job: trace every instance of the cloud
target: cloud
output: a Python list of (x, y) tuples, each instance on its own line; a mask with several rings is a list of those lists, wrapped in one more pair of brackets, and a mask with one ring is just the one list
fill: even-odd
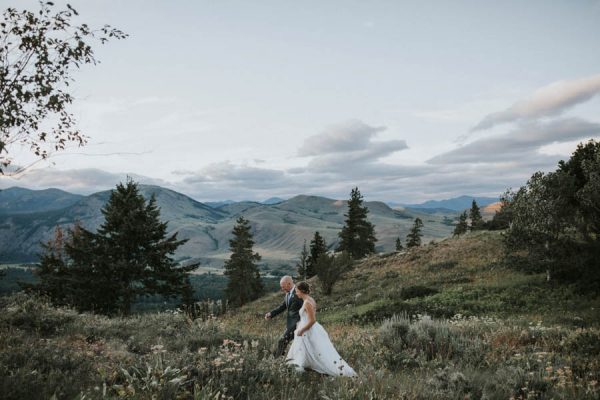
[(358, 178), (373, 175), (384, 171), (391, 172), (400, 171), (399, 167), (379, 162), (380, 159), (394, 153), (408, 148), (405, 140), (371, 141), (377, 134), (387, 128), (383, 127), (372, 127), (358, 120), (351, 120), (343, 123), (331, 126), (321, 133), (307, 138), (298, 152), (300, 157), (313, 156), (305, 169), (297, 168), (291, 169), (290, 173), (308, 172), (313, 173), (333, 173)]
[(453, 150), (436, 156), (427, 161), (431, 164), (476, 163), (507, 162), (522, 157), (545, 157), (537, 152), (542, 146), (557, 142), (561, 143), (579, 139), (587, 139), (600, 136), (600, 124), (589, 122), (576, 117), (551, 121), (546, 123), (532, 122), (522, 123), (518, 129), (505, 134), (479, 139)]
[(592, 76), (568, 81), (558, 81), (537, 90), (528, 98), (520, 101), (503, 111), (493, 113), (486, 116), (476, 125), (471, 130), (472, 132), (491, 128), (499, 124), (559, 115), (570, 108), (589, 100), (600, 93), (600, 74)]
[(362, 151), (366, 150), (374, 144), (370, 141), (377, 133), (385, 130), (385, 127), (372, 127), (358, 120), (350, 120), (343, 123), (330, 126), (323, 132), (319, 134), (311, 136), (305, 140), (304, 144), (298, 151), (298, 156), (315, 156), (334, 153), (344, 153), (354, 151)]
[(284, 171), (273, 169), (255, 167), (243, 165), (236, 165), (227, 160), (223, 162), (213, 163), (196, 172), (186, 171), (175, 171), (180, 175), (189, 175), (182, 181), (187, 184), (195, 184), (202, 183), (206, 184), (241, 185), (241, 187), (250, 186), (256, 188), (271, 188), (286, 182), (286, 177)]

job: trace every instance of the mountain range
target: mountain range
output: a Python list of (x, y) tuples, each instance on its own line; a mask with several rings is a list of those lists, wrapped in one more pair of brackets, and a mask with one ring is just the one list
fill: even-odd
[[(157, 186), (139, 185), (140, 192), (146, 199), (154, 194), (161, 211), (161, 219), (168, 221), (169, 232), (178, 232), (178, 237), (188, 239), (178, 250), (174, 257), (181, 262), (201, 261), (202, 270), (220, 269), (229, 255), (229, 241), (236, 219), (242, 215), (251, 222), (255, 243), (255, 248), (263, 257), (262, 263), (271, 268), (294, 265), (305, 241), (309, 244), (315, 231), (319, 231), (331, 248), (337, 245), (339, 232), (344, 224), (347, 202), (318, 196), (299, 195), (289, 199), (270, 199), (262, 203), (246, 201), (240, 202), (225, 202), (211, 206), (197, 201), (183, 194)], [(54, 234), (55, 227), (69, 228), (77, 221), (89, 230), (95, 230), (104, 222), (101, 210), (110, 196), (110, 191), (103, 191), (87, 196), (76, 195), (55, 189), (37, 191), (15, 187), (0, 191), (0, 263), (35, 262), (38, 258), (41, 242), (49, 240)], [(396, 238), (400, 237), (403, 242), (416, 217), (420, 217), (424, 223), (423, 233), (425, 242), (450, 235), (458, 212), (451, 210), (432, 210), (405, 207), (393, 209), (382, 201), (364, 202), (369, 210), (369, 220), (374, 224), (377, 238), (377, 251), (389, 252), (394, 250)]]
[(409, 208), (434, 210), (436, 209), (443, 210), (462, 211), (468, 209), (472, 206), (472, 202), (474, 199), (479, 207), (484, 207), (488, 205), (499, 201), (499, 198), (465, 196), (442, 200), (431, 200), (418, 204), (403, 204), (402, 206)]

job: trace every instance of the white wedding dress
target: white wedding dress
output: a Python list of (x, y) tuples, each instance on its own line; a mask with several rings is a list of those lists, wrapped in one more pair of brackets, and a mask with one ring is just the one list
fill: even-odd
[[(303, 371), (309, 369), (325, 374), (336, 376), (356, 376), (355, 372), (340, 356), (334, 347), (325, 329), (316, 321), (310, 329), (305, 332), (302, 336), (295, 336), (286, 358), (286, 363), (296, 366), (297, 371)], [(297, 326), (300, 327), (304, 326), (308, 320), (308, 315), (303, 305), (299, 312), (301, 318)]]

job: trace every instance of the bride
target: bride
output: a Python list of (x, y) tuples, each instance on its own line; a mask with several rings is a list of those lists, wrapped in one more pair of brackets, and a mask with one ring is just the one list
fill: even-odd
[(294, 340), (290, 348), (286, 358), (286, 362), (291, 365), (295, 365), (298, 371), (303, 371), (306, 369), (311, 369), (320, 373), (336, 376), (356, 376), (355, 372), (340, 356), (334, 347), (326, 331), (316, 320), (316, 301), (309, 295), (310, 291), (309, 284), (305, 282), (301, 282), (296, 285), (296, 295), (304, 301), (303, 305), (300, 310), (300, 320), (297, 325)]

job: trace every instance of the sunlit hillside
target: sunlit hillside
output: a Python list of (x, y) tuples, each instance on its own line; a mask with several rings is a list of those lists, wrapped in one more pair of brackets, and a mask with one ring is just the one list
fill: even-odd
[(459, 238), (451, 238), (404, 252), (376, 255), (356, 263), (337, 283), (331, 296), (323, 296), (316, 278), (311, 280), (318, 305), (317, 319), (324, 325), (341, 355), (359, 372), (356, 379), (337, 379), (312, 373), (298, 374), (286, 367), (282, 359), (272, 359), (271, 352), (285, 324), (282, 317), (266, 322), (262, 316), (284, 299), (281, 293), (270, 294), (223, 317), (190, 319), (180, 312), (141, 315), (125, 318), (109, 318), (50, 307), (44, 300), (18, 295), (0, 299), (0, 385), (4, 398), (107, 398), (284, 399), (551, 399), (597, 399), (600, 394), (600, 298), (578, 292), (575, 287), (547, 281), (543, 275), (526, 275), (504, 264), (500, 233), (479, 232)]

